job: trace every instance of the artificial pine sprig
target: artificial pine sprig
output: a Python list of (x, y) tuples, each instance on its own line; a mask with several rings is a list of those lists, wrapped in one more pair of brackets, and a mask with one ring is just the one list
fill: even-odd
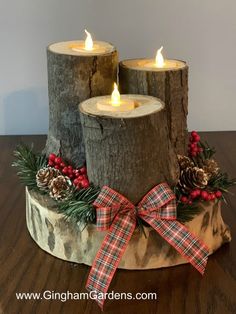
[(16, 167), (18, 170), (17, 174), (19, 177), (21, 182), (26, 185), (29, 189), (39, 190), (37, 186), (36, 179), (36, 175), (38, 171), (39, 170), (47, 165), (46, 155), (38, 155), (33, 152), (33, 146), (29, 147), (24, 144), (22, 144), (18, 146), (14, 152), (14, 155), (16, 159), (13, 163), (12, 166)]
[(181, 222), (182, 223), (190, 221), (204, 209), (198, 204), (194, 203), (191, 204), (191, 205), (178, 201), (177, 204), (177, 220)]
[(200, 157), (206, 160), (207, 159), (211, 159), (214, 155), (216, 152), (215, 148), (214, 147), (210, 147), (210, 145), (206, 142), (204, 143), (201, 141), (200, 140), (198, 144), (201, 149), (202, 147), (202, 153), (201, 151)]
[(100, 191), (100, 189), (96, 187), (90, 186), (90, 187), (86, 189), (76, 190), (74, 187), (70, 198), (58, 204), (58, 208), (59, 212), (63, 213), (67, 218), (67, 219), (72, 220), (77, 223), (81, 222), (85, 224), (90, 223), (95, 223), (96, 221), (96, 211), (93, 205), (92, 205), (95, 200), (97, 197)]
[(214, 190), (217, 189), (227, 193), (228, 192), (228, 188), (232, 186), (236, 185), (236, 179), (229, 179), (228, 174), (226, 173), (218, 173), (218, 174), (210, 179), (208, 183), (209, 188)]

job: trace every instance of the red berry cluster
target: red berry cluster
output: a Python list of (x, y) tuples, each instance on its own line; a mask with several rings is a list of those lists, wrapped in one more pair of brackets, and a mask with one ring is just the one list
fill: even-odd
[(202, 147), (200, 147), (200, 138), (199, 134), (195, 131), (192, 131), (191, 134), (189, 146), (189, 150), (188, 152), (190, 157), (195, 157), (200, 153), (203, 151)]
[(218, 191), (213, 192), (209, 192), (204, 190), (196, 189), (195, 189), (191, 191), (188, 197), (186, 196), (181, 196), (180, 201), (183, 203), (191, 205), (193, 201), (193, 200), (200, 199), (203, 201), (212, 201), (216, 199), (216, 198), (218, 199), (222, 197), (222, 192), (218, 190)]
[(87, 175), (87, 171), (85, 166), (79, 169), (74, 169), (71, 165), (67, 165), (63, 160), (62, 158), (55, 155), (56, 154), (50, 153), (48, 161), (48, 165), (55, 168), (56, 169), (58, 169), (61, 173), (70, 178), (74, 185), (75, 186), (79, 189), (83, 188), (87, 188), (89, 187), (89, 183)]

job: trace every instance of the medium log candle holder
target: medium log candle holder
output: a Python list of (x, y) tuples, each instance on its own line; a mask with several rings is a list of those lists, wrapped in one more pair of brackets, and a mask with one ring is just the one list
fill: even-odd
[(47, 50), (48, 70), (49, 113), (49, 132), (45, 151), (48, 156), (52, 152), (62, 156), (65, 160), (69, 160), (73, 165), (80, 166), (84, 164), (85, 160), (84, 143), (81, 128), (80, 117), (77, 108), (79, 103), (91, 97), (108, 94), (112, 91), (114, 81), (116, 81), (117, 73), (117, 52), (114, 46), (107, 43), (101, 42), (104, 50), (97, 52), (82, 52), (74, 51), (73, 48), (76, 42), (61, 42), (49, 46)]
[(119, 62), (119, 81), (121, 93), (128, 94), (138, 94), (155, 96), (162, 100), (166, 104), (167, 118), (167, 123), (170, 135), (170, 140), (177, 154), (185, 154), (187, 149), (187, 124), (188, 102), (188, 67), (186, 63), (178, 60), (165, 60), (171, 65), (166, 67), (160, 68), (156, 67), (152, 60), (146, 59), (132, 59)]

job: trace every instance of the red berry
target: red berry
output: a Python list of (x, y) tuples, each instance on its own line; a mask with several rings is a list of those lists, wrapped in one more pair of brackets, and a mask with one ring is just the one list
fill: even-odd
[(65, 163), (63, 162), (61, 163), (60, 164), (61, 169), (62, 168), (66, 167)]
[(216, 191), (215, 194), (216, 198), (221, 198), (222, 196), (222, 192), (220, 191)]
[(199, 134), (195, 131), (192, 131), (191, 134), (192, 137), (194, 137)]
[(192, 205), (193, 201), (192, 203), (192, 200), (188, 200), (188, 204), (191, 205)]
[(73, 174), (70, 174), (68, 175), (71, 180), (74, 176), (73, 175)]
[(55, 163), (59, 165), (62, 163), (62, 158), (60, 157), (56, 157), (55, 159)]
[(198, 135), (197, 134), (194, 138), (195, 142), (199, 142), (200, 140), (200, 136)]
[(81, 174), (86, 174), (87, 172), (85, 165), (84, 167), (83, 167), (79, 169)]
[(197, 153), (192, 151), (191, 153), (190, 153), (192, 157), (196, 157)]
[(183, 203), (187, 203), (188, 202), (188, 198), (186, 196), (182, 196), (180, 199), (181, 202)]
[(77, 177), (79, 181), (81, 181), (85, 179), (84, 175), (80, 175)]
[(198, 147), (196, 146), (190, 150), (193, 152), (197, 152), (196, 153), (198, 152)]
[(52, 152), (49, 156), (49, 160), (54, 161), (56, 157), (57, 156), (53, 153)]
[(79, 183), (79, 180), (78, 179), (74, 179), (73, 183), (76, 185), (80, 184)]
[(200, 197), (201, 191), (198, 189), (194, 189), (196, 190), (191, 191), (190, 195), (192, 199), (194, 199), (198, 197), (199, 195)]
[(55, 169), (60, 170), (60, 169), (59, 165), (55, 165)]
[(89, 181), (86, 179), (85, 179), (80, 182), (80, 183), (83, 189), (84, 188), (88, 188), (89, 186)]
[(49, 160), (48, 163), (49, 166), (53, 167), (54, 166), (54, 162), (51, 160)]
[(208, 192), (204, 191), (201, 191), (201, 198), (205, 200), (208, 200)]
[(212, 200), (211, 195), (212, 194), (208, 194), (208, 198), (207, 196), (206, 201), (211, 201)]
[(65, 166), (62, 170), (63, 175), (64, 174), (68, 174), (68, 168), (66, 167)]
[(215, 200), (216, 197), (214, 193), (213, 193), (209, 196), (211, 196), (211, 200)]
[(73, 171), (73, 167), (70, 165), (69, 164), (68, 169)]

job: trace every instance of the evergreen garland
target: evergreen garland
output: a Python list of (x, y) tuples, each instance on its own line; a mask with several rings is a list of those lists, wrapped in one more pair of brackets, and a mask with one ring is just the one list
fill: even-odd
[[(73, 221), (78, 224), (81, 223), (85, 225), (89, 223), (96, 223), (96, 211), (93, 204), (99, 193), (100, 189), (91, 185), (87, 188), (77, 189), (71, 185), (71, 190), (69, 194), (69, 197), (62, 201), (57, 201), (57, 208), (59, 212), (65, 215), (65, 219)], [(33, 152), (33, 146), (29, 147), (23, 144), (18, 146), (14, 154), (16, 159), (12, 165), (18, 169), (17, 173), (21, 182), (29, 188), (29, 190), (33, 190), (45, 194), (46, 192), (41, 190), (37, 185), (36, 178), (37, 172), (41, 169), (47, 166), (48, 162), (45, 155), (37, 154)], [(177, 204), (177, 220), (183, 223), (191, 220), (202, 211), (202, 206), (199, 206), (198, 202), (194, 203), (191, 205), (181, 202), (181, 191), (178, 185), (174, 189), (174, 193), (176, 194)], [(216, 188), (221, 190), (224, 192), (228, 192), (228, 187), (236, 184), (236, 180), (229, 180), (227, 173), (220, 173), (209, 181), (208, 188), (213, 190)], [(200, 144), (203, 149), (204, 158), (211, 158), (215, 151), (207, 144)], [(147, 224), (140, 219), (138, 219), (138, 225), (141, 231), (144, 232), (143, 226)]]

